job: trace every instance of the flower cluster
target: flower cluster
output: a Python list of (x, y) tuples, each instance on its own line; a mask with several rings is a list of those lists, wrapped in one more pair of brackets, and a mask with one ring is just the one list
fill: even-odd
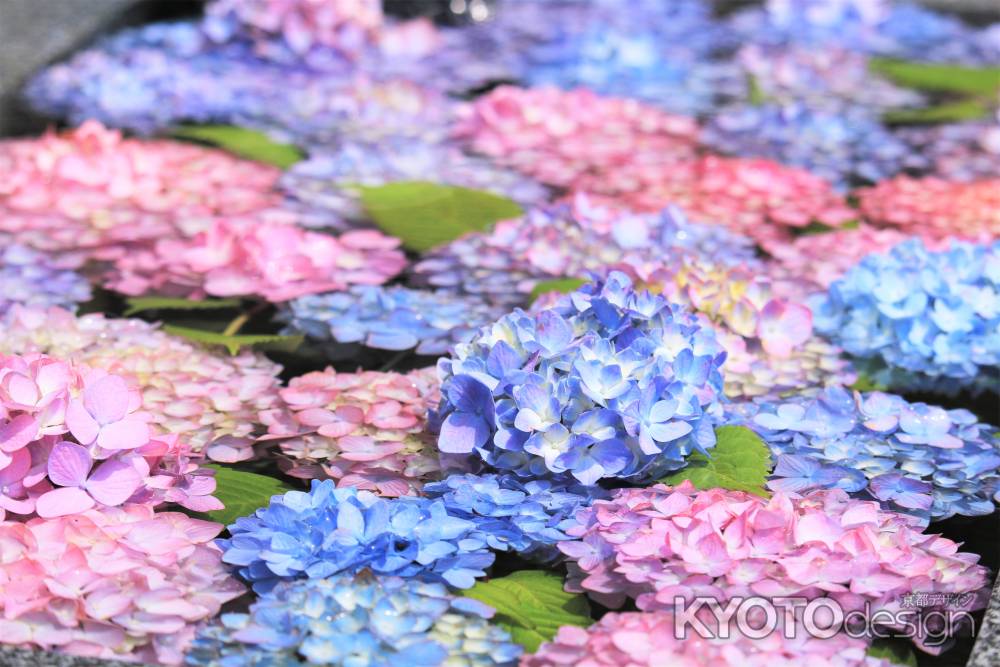
[(861, 212), (865, 219), (875, 224), (896, 227), (908, 233), (933, 241), (951, 238), (959, 238), (985, 243), (1000, 237), (1000, 177), (968, 182), (955, 182), (932, 177), (919, 179), (901, 176), (857, 191)]
[[(570, 667), (576, 665), (591, 667), (655, 667), (659, 665), (710, 665), (722, 667), (796, 667), (803, 664), (812, 667), (892, 667), (890, 660), (868, 656), (866, 641), (841, 633), (826, 639), (811, 636), (800, 627), (792, 639), (785, 636), (785, 622), (780, 620), (781, 627), (763, 639), (750, 639), (733, 628), (727, 638), (704, 638), (693, 632), (682, 640), (677, 638), (676, 628), (677, 620), (671, 611), (609, 613), (588, 629), (571, 626), (562, 626), (554, 639), (543, 644), (535, 654), (524, 657), (521, 667)], [(711, 630), (718, 629), (718, 624), (713, 625), (710, 617), (702, 621)]]
[(686, 259), (677, 264), (644, 266), (623, 265), (619, 267), (650, 290), (661, 293), (672, 303), (683, 304), (703, 316), (707, 326), (712, 327), (727, 355), (724, 371), (725, 391), (728, 396), (749, 398), (766, 394), (779, 395), (789, 391), (832, 384), (849, 384), (856, 379), (847, 361), (841, 359), (839, 349), (814, 335), (811, 310), (797, 299), (789, 299), (776, 295), (775, 285), (766, 273), (737, 266), (728, 267), (710, 262)]
[(731, 158), (710, 155), (698, 159), (668, 164), (647, 166), (636, 163), (626, 164), (615, 169), (579, 179), (578, 188), (602, 197), (604, 201), (638, 211), (658, 211), (671, 204), (681, 206), (694, 222), (723, 225), (736, 232), (747, 235), (759, 243), (789, 240), (792, 231), (806, 227), (815, 221), (836, 228), (856, 218), (857, 214), (827, 181), (807, 171), (763, 159)]
[(521, 557), (536, 561), (551, 562), (562, 557), (554, 545), (569, 538), (565, 531), (574, 525), (577, 511), (588, 506), (594, 499), (607, 497), (607, 492), (596, 486), (584, 486), (576, 483), (564, 484), (544, 479), (522, 480), (509, 473), (499, 474), (453, 474), (441, 481), (427, 484), (424, 489), (425, 496), (442, 499), (450, 513), (474, 522), (486, 537), (490, 548), (502, 551), (512, 551)]
[(453, 358), (438, 361), (443, 378), (438, 447), (447, 454), (475, 454), (494, 467), (528, 477), (560, 476), (591, 485), (604, 478), (646, 479), (683, 466), (686, 454), (715, 445), (714, 420), (721, 411), (723, 351), (711, 330), (686, 311), (653, 294), (633, 290), (631, 281), (621, 272), (612, 272), (606, 281), (587, 284), (554, 307), (532, 315), (519, 309), (483, 329), (469, 343), (456, 346)]
[(280, 464), (290, 476), (305, 478), (333, 478), (339, 486), (357, 487), (387, 496), (414, 495), (420, 490), (421, 482), (439, 471), (433, 437), (427, 432), (427, 413), (439, 400), (436, 369), (428, 368), (404, 374), (369, 371), (354, 373), (339, 373), (331, 369), (309, 373), (292, 379), (287, 388), (281, 390), (282, 408), (263, 412), (260, 419), (269, 426), (264, 441), (278, 441), (281, 454)]
[(116, 507), (128, 502), (144, 502), (150, 505), (171, 501), (194, 510), (221, 509), (221, 503), (211, 496), (216, 486), (211, 472), (188, 462), (186, 446), (175, 437), (159, 438), (152, 436), (139, 393), (120, 376), (73, 365), (45, 355), (0, 356), (0, 520), (10, 514), (51, 518), (75, 514), (96, 507)]
[(504, 307), (492, 305), (475, 295), (459, 295), (444, 291), (415, 290), (401, 286), (357, 286), (346, 292), (309, 295), (290, 301), (278, 318), (288, 323), (291, 329), (320, 341), (333, 341), (329, 346), (332, 358), (341, 343), (360, 343), (372, 348), (394, 350), (415, 349), (417, 354), (438, 355), (445, 354), (453, 344), (468, 341), (478, 328), (496, 320), (508, 310)]
[[(611, 500), (598, 500), (579, 514), (580, 525), (567, 531), (578, 539), (558, 545), (571, 560), (567, 589), (587, 592), (601, 602), (616, 608), (632, 597), (641, 611), (672, 610), (675, 599), (710, 595), (723, 602), (734, 597), (759, 595), (833, 599), (846, 612), (869, 605), (870, 611), (902, 609), (904, 594), (915, 591), (969, 594), (964, 608), (970, 611), (985, 605), (988, 571), (974, 554), (958, 552), (958, 544), (945, 538), (920, 532), (910, 516), (880, 510), (877, 503), (850, 499), (843, 490), (817, 491), (800, 498), (777, 493), (769, 500), (743, 492), (715, 489), (699, 492), (688, 482), (673, 488), (660, 484), (649, 488), (616, 490)], [(932, 599), (914, 608), (923, 613), (941, 605)]]
[(927, 170), (930, 175), (953, 181), (970, 181), (993, 178), (1000, 174), (1000, 124), (993, 120), (917, 127), (909, 127), (897, 129), (897, 135), (910, 146), (914, 152), (922, 155), (927, 162)]
[(368, 573), (352, 576), (341, 576), (281, 583), (251, 606), (248, 614), (224, 614), (219, 623), (201, 628), (185, 663), (192, 666), (235, 667), (270, 664), (295, 665), (380, 665), (409, 664), (429, 667), (459, 664), (471, 667), (513, 666), (521, 651), (506, 631), (487, 622), (494, 610), (473, 599), (452, 597), (443, 585), (393, 577), (376, 577)]
[(546, 184), (563, 187), (572, 186), (582, 175), (614, 170), (619, 164), (634, 163), (644, 166), (653, 163), (666, 163), (693, 156), (699, 127), (692, 119), (669, 114), (631, 99), (599, 96), (586, 89), (563, 91), (550, 87), (527, 89), (503, 86), (459, 109), (454, 134), (474, 151), (531, 176)]
[(740, 421), (759, 433), (777, 458), (772, 480), (768, 485), (771, 489), (789, 493), (803, 493), (820, 488), (839, 488), (861, 497), (878, 500), (887, 508), (934, 520), (946, 519), (955, 514), (975, 516), (991, 514), (995, 509), (992, 496), (1000, 490), (1000, 441), (995, 434), (996, 428), (979, 422), (969, 410), (949, 410), (921, 403), (910, 403), (898, 396), (876, 392), (863, 394), (830, 387), (816, 397), (798, 396), (778, 401), (748, 403), (730, 407), (730, 421)]
[(233, 579), (222, 564), (219, 549), (210, 542), (220, 530), (219, 524), (193, 519), (181, 513), (156, 513), (147, 505), (132, 505), (126, 508), (87, 511), (74, 516), (49, 519), (36, 518), (24, 523), (0, 522), (0, 541), (4, 546), (4, 557), (0, 562), (0, 635), (4, 644), (51, 649), (105, 659), (123, 659), (145, 663), (180, 664), (185, 650), (195, 634), (195, 625), (218, 614), (223, 604), (243, 594), (243, 586)]
[(412, 497), (404, 497), (387, 500), (368, 492), (350, 488), (336, 488), (331, 480), (314, 481), (309, 492), (293, 491), (272, 498), (269, 505), (229, 526), (231, 538), (219, 541), (225, 562), (237, 566), (240, 576), (252, 583), (255, 591), (265, 594), (281, 581), (300, 578), (321, 579), (341, 573), (357, 573), (366, 568), (378, 575), (392, 575), (445, 583), (456, 588), (469, 588), (493, 561), (495, 556), (487, 549), (487, 537), (479, 532), (475, 523), (450, 513), (443, 501)]
[(2, 288), (0, 295), (0, 315), (4, 314), (14, 303), (35, 307), (45, 307), (54, 306), (74, 308), (77, 303), (88, 301), (91, 297), (90, 286), (86, 279), (54, 258), (21, 245), (7, 243), (0, 239), (0, 284)]
[(955, 241), (947, 251), (931, 252), (916, 238), (893, 248), (888, 254), (870, 254), (833, 284), (825, 295), (819, 295), (813, 300), (814, 326), (850, 354), (877, 365), (873, 379), (886, 387), (910, 381), (928, 388), (949, 389), (958, 384), (997, 390), (991, 376), (1000, 364), (1000, 338), (996, 337), (1000, 320), (1000, 241), (984, 246)]
[(815, 110), (802, 104), (796, 103), (791, 105), (743, 106), (716, 114), (703, 130), (702, 142), (721, 153), (739, 156), (763, 158), (806, 169), (845, 190), (855, 181), (874, 182), (894, 175), (908, 168), (921, 168), (924, 164), (920, 156), (914, 155), (906, 144), (888, 131), (867, 110), (856, 107), (841, 109), (836, 113)]
[(15, 308), (0, 321), (0, 353), (22, 354), (40, 352), (59, 358), (74, 359), (93, 368), (127, 377), (142, 394), (142, 403), (149, 416), (149, 425), (159, 433), (178, 435), (194, 453), (203, 452), (218, 461), (235, 461), (251, 458), (253, 437), (264, 431), (258, 420), (258, 412), (279, 406), (281, 400), (278, 394), (280, 366), (255, 353), (245, 351), (236, 356), (220, 356), (160, 330), (140, 319), (109, 319), (97, 313), (79, 317), (60, 309), (41, 310)]
[(212, 215), (245, 215), (280, 205), (281, 195), (273, 189), (279, 174), (276, 168), (238, 159), (222, 152), (179, 142), (125, 140), (119, 132), (106, 129), (96, 122), (88, 122), (64, 134), (50, 133), (39, 139), (17, 139), (0, 142), (0, 169), (6, 176), (0, 184), (0, 231), (24, 244), (48, 251), (75, 253), (106, 260), (121, 255), (135, 242), (182, 235), (183, 230)]

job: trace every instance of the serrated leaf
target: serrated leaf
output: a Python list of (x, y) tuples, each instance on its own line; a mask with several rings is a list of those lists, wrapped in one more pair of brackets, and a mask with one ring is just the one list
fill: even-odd
[(198, 513), (198, 517), (228, 525), (240, 517), (250, 515), (259, 508), (267, 506), (272, 496), (283, 494), (295, 488), (278, 479), (264, 475), (242, 471), (214, 464), (204, 464), (215, 471), (216, 489), (215, 496), (225, 505), (224, 509)]
[(912, 649), (908, 644), (898, 640), (876, 639), (866, 652), (870, 656), (887, 660), (896, 665), (904, 667), (917, 667), (918, 663), (916, 655)]
[(986, 105), (978, 100), (972, 99), (967, 99), (959, 101), (920, 109), (899, 109), (886, 112), (883, 116), (883, 121), (889, 124), (929, 124), (966, 121), (982, 118), (988, 115), (989, 111)]
[(127, 317), (137, 313), (150, 310), (203, 310), (233, 308), (241, 306), (241, 300), (233, 298), (227, 299), (215, 299), (193, 300), (178, 298), (152, 296), (150, 297), (133, 297), (127, 299), (128, 308), (123, 315)]
[(548, 292), (571, 293), (589, 281), (578, 278), (570, 278), (568, 277), (538, 282), (531, 291), (530, 295), (530, 299), (533, 303), (539, 296)]
[(747, 427), (727, 425), (716, 428), (717, 444), (709, 451), (710, 458), (698, 452), (691, 453), (686, 467), (660, 480), (665, 483), (673, 486), (689, 479), (697, 489), (722, 488), (748, 492), (764, 497), (771, 496), (764, 486), (772, 466), (770, 450), (761, 438)]
[(358, 190), (365, 210), (381, 230), (400, 239), (405, 247), (413, 251), (422, 252), (457, 238), (468, 232), (486, 230), (498, 221), (520, 216), (523, 212), (520, 206), (507, 198), (488, 192), (421, 181), (401, 181), (379, 186), (359, 186)]
[(242, 347), (253, 346), (268, 349), (277, 349), (285, 351), (294, 351), (303, 341), (304, 337), (300, 335), (285, 335), (259, 334), (231, 335), (167, 324), (162, 329), (170, 334), (177, 335), (202, 344), (225, 346), (231, 355), (236, 355)]
[(919, 90), (991, 96), (1000, 88), (1000, 67), (975, 68), (944, 64), (912, 62), (885, 58), (872, 58), (869, 62), (870, 70), (889, 79), (898, 85)]
[(286, 169), (303, 159), (304, 155), (297, 147), (276, 142), (263, 133), (255, 130), (227, 125), (200, 125), (196, 126), (181, 126), (171, 130), (171, 136), (178, 138), (195, 140), (211, 144), (241, 157), (273, 165), (282, 169)]
[(492, 620), (509, 631), (513, 639), (529, 652), (535, 652), (542, 642), (551, 640), (561, 626), (568, 625), (586, 627), (593, 623), (589, 605), (585, 596), (566, 592), (563, 588), (563, 578), (555, 573), (541, 570), (522, 570), (503, 577), (479, 582), (463, 594), (496, 608), (497, 614)]

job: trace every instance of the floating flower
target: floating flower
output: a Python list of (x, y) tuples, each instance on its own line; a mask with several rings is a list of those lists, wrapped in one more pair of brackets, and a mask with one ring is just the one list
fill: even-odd
[(843, 490), (818, 491), (799, 498), (778, 492), (769, 500), (743, 492), (716, 489), (698, 492), (689, 481), (673, 488), (661, 484), (645, 489), (619, 489), (610, 500), (598, 500), (577, 515), (581, 525), (566, 531), (578, 539), (558, 546), (571, 560), (567, 590), (584, 591), (613, 608), (634, 597), (640, 611), (674, 610), (675, 599), (710, 595), (723, 603), (731, 598), (755, 596), (776, 597), (829, 598), (846, 612), (863, 609), (877, 623), (894, 623), (892, 613), (911, 606), (913, 612), (922, 614), (942, 608), (942, 602), (903, 599), (908, 592), (925, 591), (962, 595), (964, 603), (947, 602), (949, 609), (975, 610), (986, 604), (989, 576), (975, 554), (958, 552), (958, 544), (939, 536), (921, 533), (912, 517), (879, 509), (878, 503), (850, 499)]
[(201, 629), (187, 656), (187, 664), (224, 667), (231, 665), (266, 664), (277, 661), (284, 665), (406, 664), (427, 667), (460, 664), (472, 667), (513, 666), (521, 650), (506, 631), (487, 622), (494, 610), (475, 600), (451, 596), (442, 584), (367, 574), (281, 583), (254, 603), (247, 614), (224, 614), (218, 623)]
[(528, 477), (556, 475), (591, 485), (604, 478), (646, 479), (683, 466), (686, 454), (714, 446), (713, 421), (721, 409), (722, 377), (719, 369), (725, 357), (713, 333), (688, 312), (655, 295), (633, 290), (631, 281), (623, 273), (613, 272), (605, 282), (589, 283), (552, 308), (533, 315), (518, 309), (482, 330), (469, 343), (457, 345), (452, 358), (438, 361), (443, 380), (438, 447), (447, 454), (475, 454), (493, 467)]
[(856, 191), (863, 217), (874, 224), (894, 227), (932, 242), (952, 238), (958, 238), (984, 243), (1000, 237), (1000, 177), (969, 182), (955, 182), (931, 177), (919, 179), (902, 176)]
[(692, 628), (684, 628), (688, 634), (682, 639), (677, 637), (677, 628), (684, 625), (671, 611), (644, 612), (609, 613), (587, 629), (571, 626), (562, 626), (554, 639), (543, 644), (537, 652), (522, 659), (520, 667), (558, 667), (576, 665), (591, 667), (653, 667), (670, 664), (715, 665), (722, 667), (794, 667), (802, 664), (811, 667), (893, 667), (889, 660), (867, 656), (867, 642), (842, 633), (826, 638), (812, 637), (800, 626), (791, 638), (786, 637), (787, 627), (783, 618), (777, 622), (781, 627), (762, 638), (749, 638), (733, 626), (724, 639), (718, 625), (705, 613), (698, 619), (709, 631), (717, 633), (711, 638), (702, 637)]
[(222, 526), (171, 512), (154, 513), (148, 505), (132, 505), (125, 508), (90, 510), (72, 516), (49, 519), (36, 518), (24, 523), (0, 522), (0, 540), (5, 548), (0, 567), (0, 643), (105, 659), (122, 659), (146, 663), (179, 664), (199, 622), (216, 616), (223, 604), (241, 595), (245, 589), (224, 568), (219, 550), (211, 542)]
[(423, 480), (440, 472), (432, 437), (427, 430), (427, 411), (439, 401), (437, 369), (429, 368), (404, 374), (367, 371), (356, 373), (339, 373), (331, 369), (294, 378), (280, 392), (285, 408), (265, 411), (260, 420), (269, 426), (264, 441), (279, 441), (282, 466), (289, 475), (306, 478), (333, 478), (339, 486), (357, 487), (387, 496), (416, 495)]
[(321, 579), (340, 573), (356, 573), (366, 568), (378, 575), (392, 575), (446, 583), (457, 588), (470, 588), (495, 558), (486, 547), (486, 537), (477, 530), (475, 523), (450, 513), (442, 500), (408, 497), (387, 500), (368, 492), (350, 488), (336, 489), (332, 480), (314, 481), (309, 492), (293, 491), (272, 498), (269, 505), (229, 526), (231, 539), (220, 540), (224, 562), (237, 566), (240, 576), (250, 582), (258, 593), (266, 593), (282, 580), (306, 578)]
[(0, 297), (0, 316), (15, 303), (35, 307), (57, 306), (74, 309), (77, 303), (88, 301), (91, 297), (90, 287), (86, 279), (50, 256), (17, 244), (6, 244), (0, 240), (0, 283), (2, 290)]
[(521, 557), (536, 561), (551, 562), (561, 558), (561, 554), (554, 548), (555, 543), (568, 539), (565, 530), (574, 525), (577, 510), (589, 505), (594, 498), (604, 498), (608, 494), (599, 487), (589, 487), (576, 484), (563, 484), (545, 480), (519, 480), (515, 475), (506, 474), (453, 474), (441, 481), (425, 485), (424, 494), (431, 498), (441, 498), (451, 513), (474, 522), (487, 538), (489, 547), (502, 551), (512, 551)]
[(225, 297), (255, 295), (271, 301), (285, 301), (307, 294), (346, 289), (350, 285), (379, 285), (402, 270), (407, 262), (397, 240), (374, 230), (355, 230), (336, 236), (307, 231), (285, 224), (243, 224), (238, 221), (217, 220), (205, 231), (189, 239), (167, 239), (159, 241), (151, 250), (131, 253), (117, 260), (105, 286), (127, 294), (138, 295), (147, 293), (198, 298), (208, 295)]
[(754, 429), (769, 445), (777, 463), (769, 487), (779, 491), (802, 493), (821, 488), (841, 488), (862, 498), (882, 500), (883, 507), (937, 521), (956, 515), (979, 516), (994, 512), (993, 496), (1000, 487), (1000, 456), (995, 427), (980, 423), (968, 410), (949, 410), (921, 403), (911, 403), (898, 396), (876, 392), (862, 394), (831, 387), (815, 397), (796, 396), (780, 400), (740, 404), (730, 408), (731, 418)]
[(869, 363), (869, 376), (883, 386), (914, 385), (949, 391), (960, 385), (996, 390), (994, 373), (1000, 364), (1000, 339), (996, 334), (1000, 321), (1000, 241), (986, 246), (954, 241), (948, 250), (932, 252), (916, 238), (897, 246), (885, 254), (870, 254), (842, 278), (832, 283), (828, 292), (812, 299), (815, 327), (850, 354)]
[(0, 321), (0, 353), (24, 354), (38, 352), (76, 361), (124, 377), (141, 392), (144, 411), (149, 415), (150, 425), (157, 433), (178, 435), (196, 453), (207, 453), (212, 459), (229, 462), (251, 458), (253, 439), (267, 429), (258, 422), (258, 413), (281, 405), (278, 374), (282, 368), (260, 355), (246, 350), (235, 356), (214, 354), (179, 337), (160, 331), (156, 326), (139, 319), (109, 319), (98, 313), (76, 317), (64, 310), (15, 308)]

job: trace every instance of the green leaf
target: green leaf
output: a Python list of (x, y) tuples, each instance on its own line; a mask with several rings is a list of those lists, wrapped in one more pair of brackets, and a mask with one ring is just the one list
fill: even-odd
[(162, 328), (165, 332), (180, 336), (199, 343), (210, 345), (222, 345), (233, 355), (237, 354), (242, 347), (251, 346), (266, 349), (276, 349), (286, 351), (294, 351), (302, 342), (304, 338), (302, 335), (284, 335), (262, 334), (232, 335), (167, 324)]
[(966, 121), (985, 117), (989, 112), (987, 106), (981, 101), (974, 99), (966, 99), (955, 102), (919, 109), (903, 109), (888, 111), (883, 116), (883, 120), (889, 124), (929, 124)]
[(400, 239), (405, 247), (413, 251), (422, 252), (459, 237), (468, 232), (489, 229), (496, 221), (518, 217), (523, 213), (521, 207), (511, 200), (488, 192), (421, 181), (402, 181), (374, 187), (362, 186), (358, 188), (362, 202), (367, 212), (381, 230)]
[(258, 509), (267, 506), (272, 496), (283, 494), (295, 488), (278, 479), (260, 474), (237, 470), (215, 464), (205, 464), (205, 467), (215, 470), (216, 489), (215, 496), (225, 505), (224, 509), (200, 513), (196, 513), (198, 517), (228, 525), (240, 517), (249, 515)]
[(919, 90), (956, 93), (972, 95), (992, 96), (1000, 87), (1000, 67), (975, 68), (944, 64), (910, 62), (886, 58), (874, 58), (869, 61), (869, 67), (872, 72), (879, 74), (902, 86)]
[(748, 102), (753, 106), (764, 106), (768, 101), (768, 99), (761, 88), (756, 76), (749, 74), (747, 76), (747, 84)]
[(275, 142), (262, 132), (234, 126), (220, 125), (200, 125), (198, 126), (183, 126), (171, 129), (171, 136), (178, 138), (195, 140), (213, 145), (244, 158), (270, 164), (285, 170), (304, 158), (303, 153), (294, 146)]
[(524, 646), (527, 652), (535, 652), (543, 641), (552, 640), (560, 626), (569, 625), (586, 627), (593, 623), (588, 602), (585, 596), (564, 591), (562, 577), (552, 572), (537, 570), (522, 570), (503, 577), (479, 582), (463, 594), (492, 606), (498, 613), (492, 620), (510, 632), (514, 640)]
[(898, 640), (880, 639), (876, 639), (867, 651), (868, 655), (874, 657), (888, 660), (894, 664), (906, 667), (917, 667), (918, 664), (916, 655), (910, 646), (906, 643)]
[(770, 451), (761, 438), (749, 428), (738, 426), (721, 426), (716, 429), (717, 442), (714, 448), (709, 450), (710, 458), (694, 451), (690, 456), (686, 467), (660, 480), (668, 485), (676, 485), (689, 479), (697, 489), (723, 488), (748, 492), (765, 497), (770, 495), (764, 486), (772, 466)]
[(531, 291), (530, 296), (530, 301), (534, 302), (540, 295), (550, 292), (569, 293), (574, 291), (589, 281), (584, 279), (567, 277), (538, 282)]
[(233, 298), (223, 299), (190, 300), (186, 299), (152, 296), (150, 297), (135, 297), (127, 299), (128, 308), (124, 313), (125, 317), (149, 310), (201, 310), (235, 308), (241, 306), (241, 300)]
[(796, 236), (807, 236), (828, 233), (838, 231), (858, 229), (860, 223), (856, 220), (852, 220), (838, 226), (834, 227), (818, 221), (812, 221), (807, 226), (798, 228), (792, 228), (792, 233)]
[(867, 375), (859, 372), (857, 381), (848, 387), (850, 390), (863, 392), (876, 391), (886, 392), (889, 388), (877, 382)]

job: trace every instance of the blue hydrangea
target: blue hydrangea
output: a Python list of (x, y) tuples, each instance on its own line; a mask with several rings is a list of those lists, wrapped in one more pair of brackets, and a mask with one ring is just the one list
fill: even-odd
[(444, 585), (394, 577), (377, 577), (367, 573), (356, 576), (340, 576), (281, 583), (251, 606), (248, 614), (224, 613), (216, 623), (201, 627), (188, 652), (185, 664), (194, 667), (271, 667), (297, 665), (327, 665), (359, 667), (433, 667), (451, 665), (474, 667), (514, 666), (523, 649), (512, 641), (508, 632), (487, 622), (495, 610), (477, 601), (450, 595)]
[(837, 112), (817, 111), (802, 104), (785, 105), (739, 106), (714, 116), (704, 128), (701, 141), (719, 152), (744, 157), (759, 157), (806, 169), (822, 177), (843, 190), (857, 182), (875, 182), (892, 176), (908, 168), (923, 168), (927, 162), (912, 151), (908, 145), (893, 134), (869, 111), (858, 107), (845, 107)]
[(72, 270), (61, 268), (47, 255), (16, 244), (0, 246), (0, 315), (16, 304), (43, 307), (58, 306), (74, 310), (78, 303), (88, 301), (91, 297), (90, 285), (86, 279)]
[(508, 309), (489, 305), (480, 298), (437, 291), (415, 290), (400, 286), (357, 286), (349, 291), (305, 296), (289, 302), (278, 318), (289, 324), (291, 331), (300, 332), (319, 341), (334, 341), (330, 348), (331, 356), (337, 357), (337, 344), (358, 343), (377, 349), (398, 350), (414, 349), (418, 354), (443, 355), (456, 343), (468, 341), (478, 328), (501, 317)]
[(870, 254), (829, 287), (828, 292), (811, 299), (815, 329), (854, 356), (869, 364), (861, 367), (881, 386), (950, 391), (959, 386), (997, 390), (997, 375), (1000, 358), (1000, 240), (986, 246), (954, 241), (948, 250), (932, 252), (917, 238), (901, 243), (886, 254)]
[(571, 538), (564, 532), (576, 523), (575, 518), (577, 511), (589, 506), (593, 500), (607, 497), (608, 493), (598, 486), (584, 486), (576, 483), (564, 484), (545, 479), (522, 480), (511, 474), (454, 474), (441, 481), (424, 486), (424, 493), (430, 498), (441, 498), (451, 513), (474, 522), (485, 535), (491, 548), (502, 551), (513, 551), (523, 558), (548, 563), (561, 559), (561, 553), (554, 547), (557, 543)]
[(443, 378), (441, 407), (433, 419), (439, 429), (438, 447), (448, 454), (475, 454), (492, 467), (535, 479), (555, 475), (589, 485), (606, 478), (646, 480), (683, 466), (687, 453), (715, 446), (714, 424), (721, 411), (723, 381), (720, 368), (726, 356), (711, 329), (701, 325), (692, 313), (648, 292), (636, 292), (626, 275), (613, 271), (606, 281), (591, 283), (562, 299), (555, 307), (531, 315), (519, 309), (482, 329), (470, 343), (457, 345), (452, 358), (438, 361)]
[(224, 552), (223, 561), (237, 567), (239, 575), (250, 582), (258, 593), (266, 592), (283, 579), (322, 578), (369, 569), (377, 574), (419, 578), (430, 581), (442, 581), (457, 588), (469, 588), (494, 559), (475, 523), (450, 513), (442, 500), (408, 497), (389, 500), (351, 488), (336, 489), (332, 480), (313, 481), (310, 492), (292, 491), (272, 498), (269, 505), (229, 526), (231, 538), (218, 541)]
[(816, 397), (798, 396), (779, 401), (763, 401), (733, 405), (729, 410), (728, 420), (752, 427), (768, 444), (777, 460), (769, 485), (770, 489), (801, 493), (820, 488), (839, 488), (858, 496), (880, 501), (887, 508), (916, 515), (926, 520), (941, 520), (957, 514), (971, 516), (987, 515), (995, 510), (992, 496), (1000, 490), (1000, 444), (996, 427), (983, 424), (969, 411), (962, 409), (949, 410), (921, 403), (910, 403), (898, 396), (879, 392), (859, 393), (837, 387), (828, 388)]

